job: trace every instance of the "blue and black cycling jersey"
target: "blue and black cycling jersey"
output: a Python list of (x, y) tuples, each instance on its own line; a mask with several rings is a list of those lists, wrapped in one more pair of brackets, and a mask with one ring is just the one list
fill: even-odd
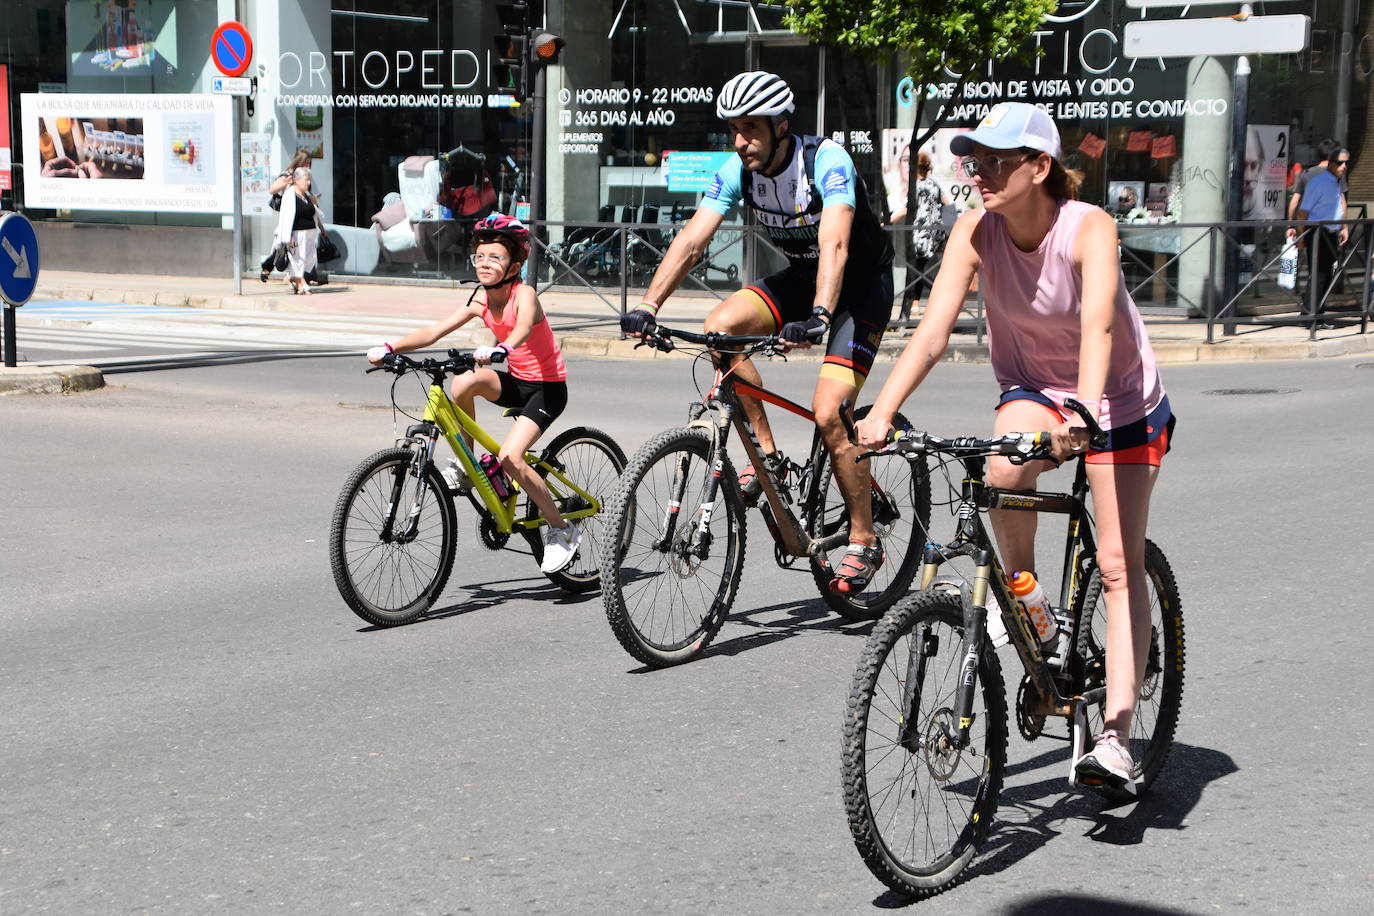
[(845, 270), (846, 280), (857, 273), (889, 268), (894, 258), (893, 247), (870, 205), (866, 188), (847, 151), (839, 144), (827, 138), (787, 134), (781, 141), (791, 145), (788, 160), (778, 174), (770, 177), (758, 172), (745, 172), (740, 157), (732, 157), (716, 174), (701, 204), (723, 216), (741, 199), (752, 210), (769, 240), (788, 258), (790, 268), (814, 278), (819, 261), (818, 230), (824, 208), (846, 203), (855, 209)]

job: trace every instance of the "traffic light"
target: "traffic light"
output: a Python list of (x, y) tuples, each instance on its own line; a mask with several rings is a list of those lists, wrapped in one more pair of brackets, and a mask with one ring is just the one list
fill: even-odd
[(492, 87), (523, 100), (528, 96), (529, 28), (529, 4), (523, 0), (498, 0), (496, 7), (503, 31), (492, 39), (496, 52), (492, 73)]
[(559, 36), (543, 30), (534, 30), (530, 37), (530, 44), (532, 53), (531, 62), (536, 66), (544, 66), (556, 63), (559, 55), (566, 42)]

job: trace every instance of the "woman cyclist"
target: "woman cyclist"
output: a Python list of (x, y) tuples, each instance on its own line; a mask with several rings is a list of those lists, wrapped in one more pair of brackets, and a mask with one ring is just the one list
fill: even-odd
[[(481, 319), (497, 338), (495, 346), (478, 346), (473, 353), (479, 366), (488, 367), (495, 353), (505, 352), (509, 370), (506, 374), (484, 367), (454, 378), (453, 400), (470, 415), (474, 415), (476, 395), (520, 412), (498, 455), (502, 467), (525, 491), (549, 521), (541, 570), (546, 573), (558, 572), (573, 561), (581, 541), (581, 530), (563, 519), (542, 478), (524, 460), (525, 453), (565, 409), (567, 402), (566, 371), (562, 355), (533, 287), (520, 283), (520, 271), (530, 252), (530, 233), (518, 219), (495, 213), (478, 222), (473, 231), (471, 260), (481, 287), (453, 314), (394, 342), (371, 348), (366, 357), (376, 365), (389, 353), (424, 349), (473, 319)], [(470, 482), (460, 479), (453, 481), (460, 490), (471, 486)], [(473, 439), (463, 432), (464, 441), (471, 447)]]
[[(1078, 177), (1061, 166), (1058, 128), (1043, 110), (1023, 102), (997, 104), (975, 130), (954, 138), (950, 148), (981, 193), (984, 208), (963, 214), (954, 227), (923, 318), (867, 418), (857, 424), (860, 443), (874, 449), (886, 440), (894, 414), (940, 359), (975, 274), (982, 276), (993, 368), (1001, 389), (994, 434), (1050, 428), (1056, 460), (1085, 452), (1099, 540), (1097, 560), (1107, 595), (1107, 692), (1103, 732), (1075, 766), (1077, 782), (1107, 794), (1134, 791), (1133, 766), (1128, 737), (1152, 629), (1143, 564), (1150, 494), (1175, 424), (1138, 311), (1123, 285), (1115, 221), (1102, 209), (1076, 200)], [(1035, 513), (991, 511), (989, 517), (1008, 570), (1034, 570)], [(1004, 489), (1033, 489), (1046, 461), (1014, 466), (1004, 457), (990, 459), (986, 483)], [(1109, 435), (1104, 450), (1092, 450), (1081, 419), (1062, 407), (1070, 396), (1081, 402)]]

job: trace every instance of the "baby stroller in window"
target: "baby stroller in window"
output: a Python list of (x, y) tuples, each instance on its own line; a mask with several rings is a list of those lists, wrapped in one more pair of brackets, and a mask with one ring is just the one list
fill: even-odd
[[(541, 261), (545, 266), (546, 276), (542, 279), (557, 280), (569, 274), (575, 274), (586, 279), (606, 277), (619, 271), (619, 246), (616, 228), (609, 226), (579, 226), (568, 231), (563, 241), (549, 246), (550, 257)], [(597, 223), (610, 223), (614, 217), (614, 205), (603, 205), (598, 210)]]

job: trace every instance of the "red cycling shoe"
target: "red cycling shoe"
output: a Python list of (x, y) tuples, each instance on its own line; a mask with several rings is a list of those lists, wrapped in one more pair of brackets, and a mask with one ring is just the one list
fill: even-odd
[(836, 593), (850, 595), (861, 593), (871, 582), (874, 576), (884, 562), (885, 556), (880, 540), (873, 546), (851, 541), (844, 557), (837, 569), (835, 578), (830, 582), (830, 590)]

